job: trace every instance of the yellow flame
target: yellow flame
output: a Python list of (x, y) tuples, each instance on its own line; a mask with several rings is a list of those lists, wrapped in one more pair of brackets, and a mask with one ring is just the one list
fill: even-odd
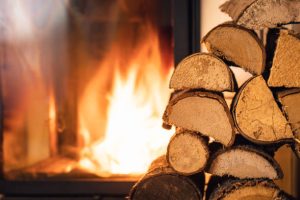
[[(101, 80), (101, 73), (96, 73), (96, 75), (87, 87), (83, 97), (80, 102), (80, 132), (86, 145), (82, 152), (82, 157), (80, 161), (80, 166), (88, 170), (101, 176), (110, 176), (116, 174), (141, 174), (146, 171), (150, 162), (158, 156), (165, 153), (167, 144), (170, 137), (170, 133), (161, 128), (162, 120), (161, 118), (169, 97), (168, 82), (171, 73), (164, 72), (159, 47), (159, 40), (157, 34), (151, 30), (147, 30), (148, 35), (145, 35), (145, 40), (138, 48), (136, 53), (129, 62), (129, 66), (123, 66), (129, 69), (125, 76), (121, 74), (121, 67), (117, 61), (116, 50), (111, 55), (104, 64), (109, 66), (101, 66), (99, 70), (105, 67), (114, 67), (114, 76), (113, 86), (109, 100), (107, 116), (106, 132), (102, 138), (97, 141), (91, 141), (91, 129), (86, 122), (87, 115), (81, 114), (87, 112), (87, 109), (91, 110), (99, 107), (95, 94), (99, 89), (100, 86), (95, 85)], [(101, 129), (101, 124), (99, 124), (99, 129)], [(101, 112), (100, 110), (95, 112)]]
[(57, 147), (56, 149), (57, 143), (57, 134), (56, 136), (57, 131), (56, 120), (57, 120), (56, 111), (56, 104), (55, 97), (52, 90), (50, 91), (49, 106), (49, 139), (50, 153), (52, 156), (57, 154)]

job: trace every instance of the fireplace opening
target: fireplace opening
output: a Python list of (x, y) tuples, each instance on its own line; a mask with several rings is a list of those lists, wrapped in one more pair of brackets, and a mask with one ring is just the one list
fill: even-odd
[(42, 2), (37, 0), (2, 0), (0, 4), (0, 34), (1, 120), (1, 146), (0, 157), (1, 193), (10, 195), (81, 194), (106, 194), (121, 195), (128, 194), (129, 188), (146, 170), (151, 161), (164, 152), (172, 132), (161, 129), (161, 118), (170, 94), (168, 83), (174, 65), (185, 56), (199, 49), (199, 1), (191, 0), (184, 2), (176, 0), (159, 1), (109, 0), (78, 0), (58, 1), (46, 0)]
[[(161, 118), (163, 109), (169, 98), (168, 82), (173, 65), (173, 41), (170, 0), (161, 5), (160, 1), (141, 1), (118, 1), (46, 1), (46, 5), (33, 0), (32, 5), (22, 1), (4, 1), (5, 6), (14, 8), (13, 13), (8, 13), (5, 25), (14, 25), (11, 30), (6, 27), (6, 68), (2, 69), (2, 86), (4, 114), (3, 146), (4, 176), (11, 180), (26, 179), (80, 177), (90, 176), (101, 177), (134, 177), (144, 173), (152, 160), (163, 152), (170, 136), (161, 126)], [(42, 10), (33, 12), (33, 5)]]

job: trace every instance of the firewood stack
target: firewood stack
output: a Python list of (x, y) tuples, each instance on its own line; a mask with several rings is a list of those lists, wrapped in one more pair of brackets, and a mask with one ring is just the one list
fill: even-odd
[[(150, 172), (145, 175), (134, 187), (130, 195), (130, 199), (203, 199), (203, 172), (212, 174), (205, 191), (207, 200), (229, 199), (294, 199), (279, 188), (272, 180), (283, 178), (283, 172), (274, 157), (275, 151), (284, 144), (290, 145), (299, 157), (300, 123), (300, 36), (279, 25), (300, 22), (300, 1), (281, 0), (229, 0), (220, 7), (222, 11), (228, 13), (234, 21), (222, 24), (212, 29), (202, 40), (209, 53), (198, 53), (188, 56), (179, 63), (174, 72), (170, 81), (170, 88), (175, 90), (164, 113), (163, 119), (165, 128), (176, 127), (176, 132), (170, 140), (166, 155), (160, 158), (164, 163), (163, 167), (150, 168)], [(239, 66), (254, 76), (248, 80), (239, 88), (229, 65)], [(255, 32), (263, 29), (269, 29), (266, 47)], [(224, 91), (235, 92), (235, 96), (231, 105), (225, 102)], [(174, 182), (167, 179), (169, 175), (179, 179)], [(160, 175), (148, 175), (158, 170)], [(153, 178), (157, 180), (155, 184)]]

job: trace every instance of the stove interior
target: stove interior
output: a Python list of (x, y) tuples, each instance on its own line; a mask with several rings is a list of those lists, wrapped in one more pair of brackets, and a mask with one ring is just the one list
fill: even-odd
[(170, 94), (168, 84), (173, 65), (173, 31), (171, 15), (171, 0), (164, 1), (104, 0), (71, 0), (67, 1), (39, 0), (18, 1), (2, 0), (0, 4), (0, 29), (3, 34), (0, 38), (1, 66), (1, 80), (3, 128), (3, 168), (5, 179), (12, 180), (67, 179), (82, 178), (115, 178), (136, 179), (146, 171), (150, 162), (164, 152), (172, 131), (167, 131), (161, 128), (161, 117)]

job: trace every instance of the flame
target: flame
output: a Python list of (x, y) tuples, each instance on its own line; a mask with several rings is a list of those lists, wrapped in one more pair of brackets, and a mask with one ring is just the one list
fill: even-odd
[(57, 149), (56, 147), (57, 145), (56, 140), (57, 142), (57, 137), (56, 133), (57, 129), (56, 120), (57, 122), (56, 109), (56, 104), (55, 97), (52, 90), (51, 92), (50, 90), (49, 101), (49, 137), (49, 141), (50, 153), (52, 156), (57, 154)]
[[(159, 45), (159, 39), (157, 34), (153, 29), (148, 27), (145, 31), (144, 40), (134, 50), (134, 54), (128, 61), (128, 66), (123, 66), (119, 59), (128, 59), (121, 56), (122, 52), (115, 48), (110, 52), (93, 78), (86, 87), (83, 95), (79, 103), (79, 131), (84, 141), (85, 145), (81, 152), (80, 167), (104, 177), (118, 174), (135, 175), (144, 173), (147, 169), (151, 161), (158, 156), (165, 153), (167, 144), (170, 137), (170, 133), (161, 128), (162, 120), (161, 118), (169, 97), (168, 84), (171, 72), (171, 65), (167, 70), (163, 68), (162, 60)], [(100, 119), (92, 116), (97, 116), (92, 112), (104, 112), (100, 104), (100, 96), (97, 92), (101, 91), (101, 83), (104, 68), (114, 69), (113, 74), (113, 83), (111, 91), (108, 97), (107, 120), (105, 127), (105, 134), (97, 133), (99, 137), (95, 141), (95, 134), (90, 130), (99, 130), (103, 129)], [(128, 70), (124, 74), (124, 67)], [(96, 125), (97, 123), (97, 127), (91, 127)]]

